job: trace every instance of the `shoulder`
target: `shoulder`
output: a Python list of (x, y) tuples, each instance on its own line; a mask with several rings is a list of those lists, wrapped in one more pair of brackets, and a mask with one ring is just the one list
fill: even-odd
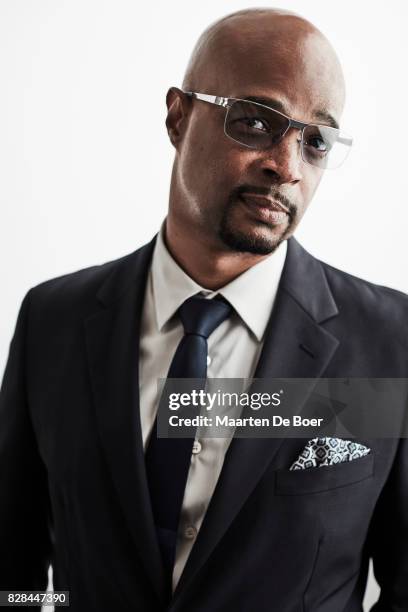
[(124, 256), (101, 264), (88, 267), (47, 280), (30, 289), (27, 296), (30, 305), (30, 309), (42, 314), (42, 319), (46, 313), (59, 312), (85, 314), (89, 309), (91, 312), (98, 300), (108, 296), (114, 298), (116, 294), (125, 289), (140, 272), (146, 270), (153, 248), (154, 240), (133, 252)]
[[(402, 364), (401, 354), (406, 355), (408, 350), (408, 296), (400, 291), (372, 283), (322, 263), (323, 268), (331, 291), (337, 306), (339, 316), (328, 322), (328, 326), (338, 337), (342, 336), (343, 342), (351, 346), (355, 355), (369, 351), (373, 360), (377, 357), (383, 364), (386, 354), (388, 357), (390, 372), (400, 372), (399, 368)], [(393, 366), (393, 360), (398, 361)]]
[(96, 294), (99, 288), (108, 277), (117, 269), (124, 265), (130, 255), (101, 264), (88, 267), (47, 280), (37, 285), (30, 290), (30, 301), (42, 306), (51, 303), (69, 303), (76, 302), (78, 299), (85, 300)]
[(323, 262), (319, 262), (337, 309), (337, 315), (325, 322), (325, 329), (339, 340), (339, 347), (330, 365), (328, 376), (337, 377), (339, 372), (348, 376), (391, 378), (407, 377), (406, 371), (408, 348), (408, 296), (400, 291), (373, 283), (340, 270)]
[(408, 295), (398, 290), (373, 283), (338, 269), (326, 263), (320, 261), (329, 285), (339, 309), (353, 309), (356, 313), (365, 314), (371, 317), (375, 317), (388, 318), (395, 317), (399, 318), (403, 316), (406, 318), (408, 314)]
[(403, 292), (373, 283), (339, 269), (317, 258), (309, 252), (292, 237), (288, 245), (288, 251), (282, 281), (283, 285), (299, 302), (305, 306), (307, 311), (319, 321), (329, 320), (333, 317), (346, 325), (357, 323), (354, 328), (366, 329), (381, 324), (386, 327), (401, 321), (407, 326), (408, 318), (408, 296)]

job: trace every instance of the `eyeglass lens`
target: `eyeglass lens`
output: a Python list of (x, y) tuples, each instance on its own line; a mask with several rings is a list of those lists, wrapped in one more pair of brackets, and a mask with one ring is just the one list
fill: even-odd
[[(289, 127), (289, 120), (280, 113), (256, 103), (244, 101), (235, 101), (228, 109), (225, 120), (225, 134), (240, 144), (256, 149), (264, 149), (279, 142), (285, 134)], [(346, 159), (350, 147), (346, 144), (349, 140), (341, 138), (339, 130), (328, 126), (316, 125), (309, 125), (302, 129), (301, 155), (304, 161), (314, 166), (322, 168), (336, 168)]]

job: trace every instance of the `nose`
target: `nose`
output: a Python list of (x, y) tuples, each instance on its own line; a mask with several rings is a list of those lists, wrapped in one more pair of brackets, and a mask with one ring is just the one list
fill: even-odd
[(299, 130), (290, 128), (280, 142), (273, 144), (269, 148), (259, 152), (260, 156), (261, 166), (263, 173), (268, 174), (269, 181), (272, 177), (275, 184), (294, 184), (299, 182), (302, 178), (302, 174), (304, 163), (301, 158), (300, 146), (300, 134)]

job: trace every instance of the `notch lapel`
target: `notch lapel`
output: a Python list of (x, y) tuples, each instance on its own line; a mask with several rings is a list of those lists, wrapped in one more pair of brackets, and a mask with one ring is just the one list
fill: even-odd
[(98, 298), (103, 304), (98, 311), (85, 321), (86, 340), (91, 383), (98, 428), (107, 463), (129, 528), (147, 573), (160, 599), (164, 593), (163, 570), (153, 522), (145, 470), (139, 407), (139, 384), (138, 377), (140, 325), (147, 274), (155, 240), (126, 258), (105, 281), (98, 293)]
[[(338, 345), (338, 340), (321, 326), (323, 322), (339, 314), (321, 264), (310, 255), (292, 238), (288, 242), (288, 251), (274, 309), (267, 328), (263, 347), (254, 378), (319, 378), (324, 372)], [(174, 603), (184, 589), (190, 587), (196, 575), (226, 531), (272, 461), (284, 440), (275, 438), (255, 439), (234, 438), (231, 442), (217, 485), (195, 543), (174, 594)], [(314, 385), (312, 380), (309, 387), (311, 391)]]

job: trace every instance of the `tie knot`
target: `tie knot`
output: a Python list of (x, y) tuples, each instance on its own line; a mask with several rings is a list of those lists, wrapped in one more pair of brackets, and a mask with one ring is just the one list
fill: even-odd
[(222, 298), (207, 299), (200, 296), (193, 296), (185, 301), (179, 308), (179, 315), (183, 325), (185, 334), (190, 334), (199, 335), (208, 338), (215, 329), (231, 314), (232, 308), (230, 304)]

